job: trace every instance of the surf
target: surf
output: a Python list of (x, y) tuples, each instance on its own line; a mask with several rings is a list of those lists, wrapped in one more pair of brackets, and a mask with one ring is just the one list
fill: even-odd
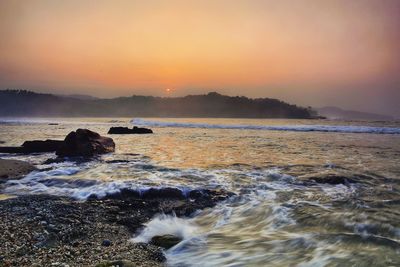
[(137, 126), (158, 127), (183, 128), (192, 128), (215, 129), (249, 130), (279, 131), (302, 132), (324, 132), (347, 133), (358, 133), (381, 134), (400, 134), (400, 128), (392, 127), (357, 126), (333, 125), (261, 125), (239, 124), (219, 124), (197, 123), (186, 123), (170, 121), (145, 120), (139, 118), (131, 119), (132, 124)]

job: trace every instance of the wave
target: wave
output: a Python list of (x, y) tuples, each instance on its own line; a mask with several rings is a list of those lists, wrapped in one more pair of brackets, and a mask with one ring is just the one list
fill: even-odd
[(257, 130), (278, 131), (310, 132), (327, 132), (350, 133), (361, 133), (384, 134), (400, 134), (400, 128), (390, 127), (355, 126), (327, 125), (284, 125), (280, 126), (264, 125), (251, 125), (241, 124), (237, 125), (225, 124), (191, 123), (170, 122), (150, 120), (145, 120), (136, 118), (131, 120), (131, 123), (138, 126), (157, 127), (189, 128), (223, 129)]
[(147, 223), (145, 224), (145, 228), (135, 237), (130, 240), (135, 243), (140, 242), (149, 242), (154, 236), (167, 235), (173, 235), (185, 240), (189, 239), (194, 237), (196, 232), (196, 227), (189, 222), (191, 221), (179, 218), (174, 215), (168, 215), (162, 214), (157, 216)]
[(55, 170), (45, 171), (35, 171), (29, 174), (22, 179), (18, 180), (10, 180), (5, 183), (5, 187), (3, 192), (14, 195), (29, 194), (48, 194), (58, 196), (68, 196), (80, 200), (85, 200), (91, 197), (103, 198), (109, 195), (118, 194), (125, 190), (135, 192), (139, 195), (145, 195), (148, 190), (159, 190), (165, 188), (171, 188), (179, 190), (185, 198), (193, 188), (186, 186), (148, 186), (140, 184), (133, 180), (123, 180), (101, 181), (90, 179), (82, 179), (72, 177), (79, 171), (75, 168), (64, 167)]

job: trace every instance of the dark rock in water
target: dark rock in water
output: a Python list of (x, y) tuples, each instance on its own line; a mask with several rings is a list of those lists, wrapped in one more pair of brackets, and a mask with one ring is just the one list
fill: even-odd
[[(195, 201), (191, 204), (196, 204), (202, 205), (205, 207), (210, 207), (219, 201), (222, 201), (236, 194), (221, 189), (219, 190), (210, 190), (206, 189), (202, 190), (191, 190), (185, 195), (182, 190), (177, 188), (167, 187), (165, 188), (151, 188), (146, 191), (142, 192), (128, 188), (124, 188), (117, 192), (108, 194), (102, 199), (125, 200), (137, 199), (156, 200), (170, 200), (168, 201), (188, 200)], [(87, 199), (94, 200), (98, 200), (99, 198), (93, 194)]]
[(49, 140), (49, 139), (44, 141), (38, 140), (30, 141), (26, 141), (19, 147), (0, 147), (0, 153), (35, 153), (50, 152), (54, 152), (62, 146), (63, 142), (64, 141), (58, 140)]
[(225, 199), (234, 195), (236, 194), (229, 192), (223, 189), (219, 189), (213, 190), (203, 189), (205, 190), (193, 190), (188, 193), (188, 198), (198, 200), (210, 198), (210, 200), (215, 201), (215, 202), (225, 200)]
[(147, 128), (142, 128), (134, 126), (133, 129), (132, 129), (134, 133), (141, 134), (151, 134), (154, 132), (151, 129)]
[(23, 147), (0, 147), (0, 153), (25, 153), (25, 151)]
[(89, 157), (98, 154), (110, 153), (115, 151), (115, 144), (112, 138), (105, 137), (101, 136), (97, 133), (86, 129), (79, 129), (75, 131), (70, 133), (69, 133), (65, 139), (63, 145), (55, 152), (59, 156), (65, 157), (82, 156)]
[(140, 128), (135, 126), (131, 129), (127, 127), (111, 127), (109, 131), (108, 130), (108, 134), (151, 134), (154, 132), (150, 129), (146, 128)]
[(1, 141), (0, 139), (0, 144), (4, 144), (5, 142), (6, 141)]
[(128, 160), (110, 160), (106, 161), (106, 163), (127, 163), (131, 161)]
[(64, 141), (60, 140), (48, 140), (50, 139), (43, 141), (38, 140), (30, 141), (26, 141), (21, 145), (24, 149), (24, 153), (28, 153), (45, 152), (54, 152), (60, 148), (63, 145)]
[(153, 199), (157, 198), (176, 199), (184, 199), (185, 197), (182, 191), (176, 188), (166, 187), (168, 188), (161, 188), (159, 189), (155, 188), (151, 188), (143, 193), (142, 196), (144, 198), (149, 198)]
[(201, 191), (203, 190), (193, 190), (189, 192), (188, 197), (192, 199), (197, 199), (203, 196), (205, 194)]
[(167, 249), (168, 249), (174, 246), (182, 241), (182, 238), (172, 235), (166, 234), (168, 235), (156, 236), (155, 236), (151, 239), (150, 244), (161, 247)]
[[(128, 199), (135, 198), (136, 199), (141, 197), (139, 192), (138, 191), (127, 188), (123, 188), (118, 192), (110, 194), (107, 194), (106, 197), (108, 199), (120, 199), (120, 200), (124, 199)], [(97, 199), (99, 198), (95, 195), (91, 195), (90, 197), (89, 195), (89, 199)]]
[(352, 178), (339, 175), (337, 175), (329, 174), (329, 175), (317, 177), (310, 177), (309, 180), (312, 180), (316, 182), (317, 183), (327, 184), (336, 185), (341, 184), (345, 185), (349, 185), (351, 183), (355, 183), (355, 179), (354, 181)]
[(88, 162), (92, 160), (92, 159), (85, 157), (75, 157), (69, 158), (58, 157), (54, 158), (50, 158), (42, 162), (44, 163), (41, 163), (45, 165), (49, 164), (65, 162), (67, 161), (77, 163), (75, 164), (80, 164)]
[(56, 125), (60, 125), (57, 123), (50, 123), (47, 125), (54, 125), (52, 126)]
[(31, 164), (27, 162), (16, 160), (10, 160), (0, 159), (0, 183), (7, 180), (12, 179), (18, 179), (35, 170), (36, 170), (36, 167), (35, 167)]
[(104, 240), (103, 240), (101, 245), (106, 247), (111, 246), (112, 242), (110, 240), (106, 239)]
[(62, 158), (56, 157), (58, 158), (50, 158), (44, 161), (42, 164), (46, 165), (56, 163), (60, 163), (66, 161)]
[[(80, 156), (89, 157), (98, 154), (102, 154), (112, 152), (115, 150), (115, 144), (111, 138), (101, 136), (97, 133), (86, 129), (79, 129), (75, 132), (70, 132), (64, 140), (47, 140), (43, 141), (39, 140), (29, 141), (24, 142), (21, 147), (0, 147), (0, 153), (31, 153), (54, 152), (59, 156), (64, 157), (69, 157)], [(50, 159), (47, 163), (53, 163)]]

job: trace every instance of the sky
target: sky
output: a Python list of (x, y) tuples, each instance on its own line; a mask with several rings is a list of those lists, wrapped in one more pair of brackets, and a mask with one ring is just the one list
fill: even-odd
[(400, 0), (390, 0), (190, 0), (179, 1), (171, 0), (136, 0), (71, 0), (67, 1), (51, 0), (1, 0), (0, 6), (0, 89), (24, 89), (61, 94), (88, 94), (101, 97), (109, 97), (138, 94), (168, 96), (179, 96), (217, 91), (223, 94), (278, 98), (295, 104), (318, 107), (331, 106), (400, 116)]

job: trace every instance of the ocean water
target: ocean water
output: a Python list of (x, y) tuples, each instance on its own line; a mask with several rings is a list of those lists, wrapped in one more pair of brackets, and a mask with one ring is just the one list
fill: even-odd
[[(143, 190), (153, 187), (174, 186), (184, 191), (199, 188), (222, 188), (235, 192), (236, 196), (212, 208), (197, 212), (191, 218), (178, 218), (161, 214), (152, 219), (141, 232), (126, 239), (132, 242), (147, 242), (153, 235), (172, 234), (181, 236), (183, 241), (166, 252), (168, 266), (400, 266), (400, 122), (373, 122), (302, 120), (203, 119), (72, 118), (15, 119), (0, 119), (0, 141), (4, 141), (7, 146), (22, 144), (24, 140), (43, 139), (63, 139), (67, 133), (78, 128), (87, 128), (105, 135), (111, 126), (150, 126), (155, 133), (151, 135), (111, 135), (116, 144), (116, 152), (102, 156), (92, 161), (78, 163), (69, 161), (60, 163), (44, 164), (45, 159), (56, 157), (50, 153), (30, 155), (0, 155), (4, 158), (27, 160), (38, 165), (42, 170), (31, 173), (21, 180), (8, 181), (1, 193), (10, 195), (43, 193), (70, 196), (83, 200), (94, 193), (100, 196), (128, 187)], [(343, 175), (356, 182), (344, 185), (319, 184), (308, 182), (311, 177), (321, 177), (329, 174)]]

